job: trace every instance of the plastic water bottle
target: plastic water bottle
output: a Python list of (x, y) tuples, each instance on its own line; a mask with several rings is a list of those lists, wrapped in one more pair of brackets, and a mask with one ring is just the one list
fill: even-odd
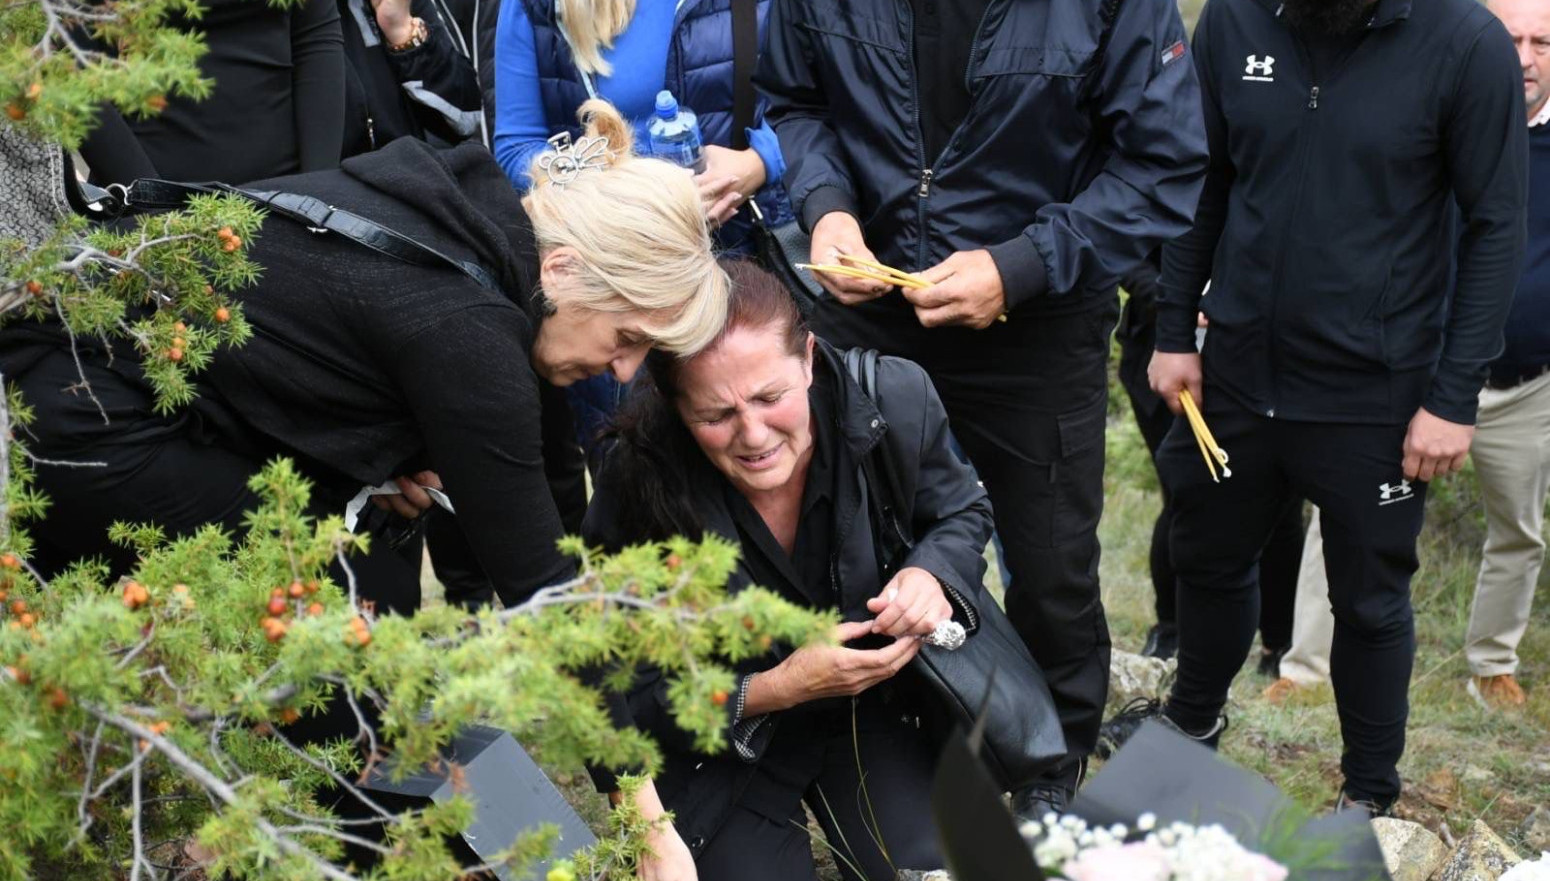
[(656, 95), (655, 114), (648, 127), (651, 155), (692, 170), (698, 174), (706, 169), (702, 138), (695, 113), (687, 107), (681, 107), (669, 90), (662, 90)]

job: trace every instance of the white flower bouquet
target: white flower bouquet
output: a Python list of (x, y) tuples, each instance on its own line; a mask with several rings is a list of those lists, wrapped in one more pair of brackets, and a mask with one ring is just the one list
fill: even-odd
[[(1122, 824), (1090, 828), (1084, 820), (1074, 816), (1059, 817), (1049, 813), (1042, 822), (1025, 823), (1019, 831), (1032, 847), (1037, 865), (1053, 879), (1072, 881), (1286, 881), (1288, 869), (1270, 858), (1244, 848), (1233, 835), (1219, 825), (1194, 826), (1177, 822), (1158, 829), (1155, 815), (1142, 813), (1133, 832)], [(1550, 881), (1550, 875), (1531, 875), (1522, 881)]]
[(1550, 852), (1543, 852), (1538, 859), (1523, 862), (1513, 867), (1501, 876), (1500, 881), (1550, 881)]

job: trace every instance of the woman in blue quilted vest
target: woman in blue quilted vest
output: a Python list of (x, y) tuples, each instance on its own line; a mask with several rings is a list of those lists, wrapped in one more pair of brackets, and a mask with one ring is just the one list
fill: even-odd
[[(521, 191), (529, 187), (528, 169), (551, 135), (574, 127), (576, 109), (591, 96), (604, 97), (637, 126), (637, 143), (645, 144), (657, 93), (664, 88), (698, 114), (708, 167), (698, 178), (720, 249), (748, 252), (750, 220), (734, 213), (743, 200), (755, 198), (767, 221), (778, 224), (792, 217), (780, 179), (785, 169), (778, 142), (763, 116), (762, 100), (746, 133), (747, 149), (733, 150), (733, 66), (732, 0), (507, 0), (501, 9), (496, 38), (496, 127), (493, 150), (508, 176)], [(769, 0), (757, 0), (757, 16), (762, 32)]]

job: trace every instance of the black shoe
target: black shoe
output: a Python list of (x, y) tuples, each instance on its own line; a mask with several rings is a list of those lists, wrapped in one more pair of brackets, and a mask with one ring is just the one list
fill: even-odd
[(1261, 676), (1273, 679), (1279, 679), (1279, 666), (1280, 662), (1288, 650), (1290, 646), (1263, 649), (1257, 664), (1257, 672)]
[(1057, 783), (1041, 783), (1033, 784), (1012, 794), (1011, 809), (1015, 818), (1019, 823), (1032, 822), (1042, 823), (1048, 814), (1062, 815), (1066, 812), (1071, 793), (1063, 786)]
[(1374, 800), (1359, 797), (1348, 794), (1343, 787), (1338, 796), (1333, 810), (1335, 814), (1357, 811), (1364, 812), (1369, 819), (1393, 817), (1394, 801), (1382, 804)]
[(1223, 713), (1209, 731), (1199, 734), (1184, 730), (1164, 714), (1162, 701), (1151, 698), (1135, 698), (1101, 726), (1095, 752), (1102, 759), (1107, 760), (1127, 742), (1147, 720), (1155, 720), (1185, 736), (1215, 750), (1218, 746), (1221, 735), (1228, 728), (1228, 717)]
[(1159, 699), (1140, 697), (1132, 700), (1111, 718), (1102, 724), (1094, 752), (1101, 759), (1107, 760), (1116, 752), (1133, 736), (1143, 723), (1149, 720), (1162, 718), (1162, 703)]
[(1176, 625), (1171, 623), (1159, 623), (1152, 626), (1148, 633), (1146, 641), (1141, 652), (1142, 656), (1166, 660), (1173, 658), (1178, 652), (1178, 633)]

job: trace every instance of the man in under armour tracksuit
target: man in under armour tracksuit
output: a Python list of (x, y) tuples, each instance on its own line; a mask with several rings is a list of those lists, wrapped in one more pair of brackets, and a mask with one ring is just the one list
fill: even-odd
[[(1507, 32), (1483, 5), (1467, 0), (1210, 0), (1193, 39), (1213, 157), (1193, 230), (1166, 248), (1151, 385), (1176, 411), (1181, 388), (1203, 399), (1205, 420), (1230, 459), (1232, 476), (1213, 484), (1186, 422), (1179, 419), (1159, 453), (1158, 468), (1176, 503), (1173, 536), (1180, 635), (1179, 674), (1162, 713), (1176, 728), (1213, 744), (1226, 723), (1220, 712), (1253, 638), (1256, 620), (1255, 570), (1263, 546), (1286, 506), (1305, 496), (1320, 507), (1335, 628), (1331, 667), (1344, 744), (1340, 806), (1387, 812), (1401, 790), (1396, 765), (1403, 751), (1415, 640), (1409, 588), (1428, 482), (1463, 466), (1487, 365), (1498, 352), (1525, 245), (1526, 161), (1522, 76)], [(1202, 354), (1195, 350), (1196, 308), (1211, 321)]]

